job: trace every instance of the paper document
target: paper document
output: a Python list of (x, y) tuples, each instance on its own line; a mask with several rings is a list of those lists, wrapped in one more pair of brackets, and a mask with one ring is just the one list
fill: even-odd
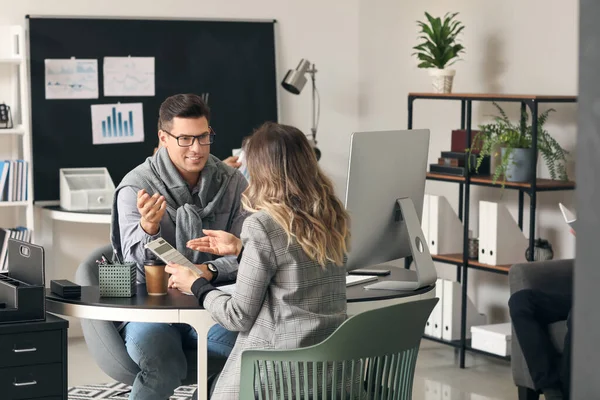
[(98, 64), (96, 59), (45, 59), (45, 91), (46, 99), (83, 99), (98, 98)]
[(182, 266), (186, 267), (202, 275), (202, 271), (182, 254), (165, 240), (163, 238), (159, 238), (144, 245), (144, 248), (148, 249), (157, 256), (166, 264), (171, 263), (178, 264)]
[(576, 218), (575, 214), (568, 209), (561, 203), (559, 203), (559, 207), (563, 216), (563, 217), (567, 223), (568, 224), (574, 229), (574, 224), (576, 220)]
[(233, 149), (232, 151), (232, 155), (234, 156), (238, 156), (238, 162), (242, 164), (239, 168), (239, 170), (245, 178), (249, 181), (249, 174), (247, 169), (245, 152), (241, 149)]
[(122, 104), (99, 104), (91, 106), (91, 113), (93, 145), (139, 142), (144, 142), (143, 110), (142, 103), (128, 103)]
[(155, 96), (155, 57), (105, 57), (103, 65), (104, 89), (104, 96)]

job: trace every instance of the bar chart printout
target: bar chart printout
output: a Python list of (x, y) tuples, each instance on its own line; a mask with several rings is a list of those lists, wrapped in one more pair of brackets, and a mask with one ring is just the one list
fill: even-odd
[(139, 142), (144, 142), (143, 115), (142, 103), (128, 103), (122, 104), (117, 104), (91, 105), (93, 144), (109, 144)]

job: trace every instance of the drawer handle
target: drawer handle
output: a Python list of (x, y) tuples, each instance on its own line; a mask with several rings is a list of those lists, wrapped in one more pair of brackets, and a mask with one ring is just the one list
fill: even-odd
[(24, 382), (13, 382), (13, 385), (16, 387), (30, 386), (38, 384), (37, 383), (37, 381), (33, 380), (34, 381)]
[(38, 350), (34, 347), (30, 348), (24, 349), (13, 349), (13, 352), (16, 353), (23, 353), (34, 352)]

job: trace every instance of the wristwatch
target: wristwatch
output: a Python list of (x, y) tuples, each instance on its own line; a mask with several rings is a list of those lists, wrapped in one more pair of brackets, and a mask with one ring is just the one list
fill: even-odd
[(211, 282), (215, 281), (218, 275), (218, 269), (211, 263), (205, 263), (207, 267), (207, 268), (212, 274), (212, 279), (209, 281)]

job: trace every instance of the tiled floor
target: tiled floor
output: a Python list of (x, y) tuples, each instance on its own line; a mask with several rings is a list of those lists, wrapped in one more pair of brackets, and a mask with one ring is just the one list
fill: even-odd
[[(417, 364), (417, 371), (414, 384), (413, 399), (418, 400), (517, 400), (517, 393), (512, 381), (509, 363), (484, 356), (467, 354), (467, 368), (461, 370), (458, 366), (458, 361), (453, 348), (424, 340), (421, 347)], [(69, 386), (108, 382), (112, 381), (95, 363), (88, 351), (83, 338), (71, 338), (69, 349)]]

